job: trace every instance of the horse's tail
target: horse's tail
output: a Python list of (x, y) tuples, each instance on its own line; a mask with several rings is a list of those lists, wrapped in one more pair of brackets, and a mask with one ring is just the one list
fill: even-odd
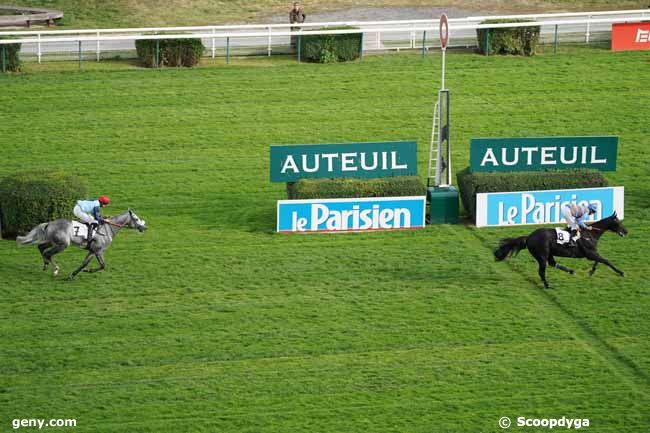
[(495, 259), (498, 261), (501, 261), (511, 256), (516, 256), (522, 249), (526, 248), (527, 236), (522, 236), (517, 238), (507, 238), (501, 240), (498, 248), (494, 252)]
[(23, 236), (19, 236), (15, 239), (18, 245), (25, 245), (39, 243), (45, 241), (46, 237), (46, 230), (49, 223), (42, 223), (37, 226), (30, 231), (27, 235)]

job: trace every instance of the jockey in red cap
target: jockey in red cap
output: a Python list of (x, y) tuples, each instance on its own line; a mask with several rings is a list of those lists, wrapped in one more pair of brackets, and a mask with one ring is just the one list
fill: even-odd
[(110, 204), (110, 200), (106, 195), (101, 195), (95, 200), (78, 200), (73, 210), (74, 215), (82, 221), (87, 224), (89, 228), (88, 233), (88, 243), (92, 238), (93, 228), (97, 228), (98, 224), (103, 224), (104, 220), (100, 213), (100, 208)]

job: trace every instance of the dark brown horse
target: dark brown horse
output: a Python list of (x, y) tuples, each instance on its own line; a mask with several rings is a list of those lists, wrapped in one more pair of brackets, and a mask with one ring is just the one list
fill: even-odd
[(555, 229), (541, 228), (536, 230), (529, 235), (516, 238), (501, 239), (499, 246), (494, 252), (495, 259), (500, 262), (510, 256), (516, 255), (520, 250), (527, 248), (531, 255), (539, 262), (539, 274), (546, 288), (550, 288), (545, 276), (547, 264), (551, 266), (574, 275), (574, 270), (561, 265), (555, 261), (555, 257), (585, 258), (594, 262), (589, 274), (593, 275), (599, 262), (608, 266), (623, 277), (624, 273), (607, 260), (599, 255), (597, 251), (597, 243), (603, 233), (611, 231), (622, 237), (626, 236), (628, 232), (623, 226), (615, 213), (590, 225), (591, 230), (582, 232), (582, 236), (578, 239), (576, 247), (571, 247), (557, 243), (557, 234)]

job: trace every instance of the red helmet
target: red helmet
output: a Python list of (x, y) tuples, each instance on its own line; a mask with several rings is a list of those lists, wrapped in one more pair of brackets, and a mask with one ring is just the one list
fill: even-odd
[(98, 197), (98, 201), (103, 205), (107, 205), (110, 204), (110, 200), (106, 195), (102, 195)]

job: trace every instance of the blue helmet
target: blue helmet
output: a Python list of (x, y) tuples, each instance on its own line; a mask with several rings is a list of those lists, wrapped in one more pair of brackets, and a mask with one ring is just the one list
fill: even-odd
[(597, 204), (593, 203), (590, 203), (588, 206), (588, 208), (591, 213), (595, 213), (597, 210)]

